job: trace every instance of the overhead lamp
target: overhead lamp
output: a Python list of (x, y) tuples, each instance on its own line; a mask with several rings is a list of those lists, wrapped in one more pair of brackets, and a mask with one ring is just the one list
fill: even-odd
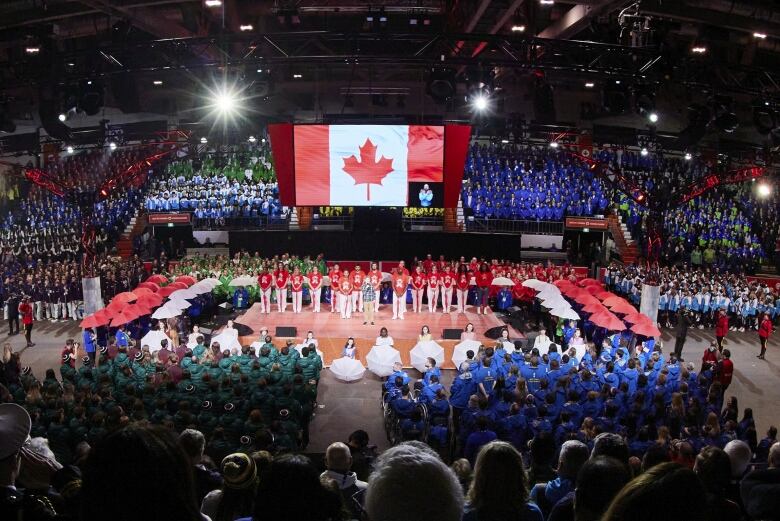
[(109, 149), (111, 150), (115, 150), (117, 148), (117, 144), (114, 142), (110, 142), (109, 145)]
[(257, 141), (255, 137), (253, 136), (249, 136), (248, 141), (251, 143), (255, 143)]
[(556, 141), (552, 141), (549, 143), (549, 147), (555, 149), (556, 149), (559, 147), (559, 143)]
[(220, 0), (204, 0), (204, 5), (211, 8), (218, 7), (222, 5), (222, 1)]
[(505, 139), (502, 139), (501, 142), (503, 144), (509, 144), (509, 140)]
[(40, 53), (40, 47), (36, 45), (30, 45), (25, 47), (25, 52), (30, 55), (34, 55)]
[(542, 5), (552, 5), (555, 3), (554, 0), (540, 0), (539, 4), (540, 3)]
[(207, 144), (208, 141), (206, 137), (201, 137), (200, 139), (200, 143), (203, 144)]
[(74, 148), (71, 146), (67, 146), (66, 148), (66, 152), (69, 154), (73, 154), (74, 152)]
[(302, 78), (302, 74), (298, 73), (294, 73), (296, 74), (293, 74), (293, 78), (296, 79), (300, 79)]
[(64, 123), (67, 119), (67, 115), (65, 113), (61, 113), (58, 115), (58, 119), (59, 121)]
[(250, 31), (254, 30), (254, 29), (253, 25), (249, 24), (245, 24), (247, 25), (240, 25), (239, 27), (240, 31)]
[(480, 94), (475, 97), (473, 103), (474, 107), (479, 111), (484, 111), (488, 106), (488, 99), (484, 94)]
[(767, 38), (767, 34), (765, 33), (758, 32), (754, 32), (753, 35), (754, 38), (763, 40)]
[(595, 85), (595, 83), (591, 82), (587, 82), (584, 84), (585, 88), (593, 88)]
[(686, 152), (684, 156), (684, 158), (686, 161), (690, 161), (692, 158), (692, 154), (688, 152)]
[(657, 123), (659, 119), (659, 115), (655, 112), (651, 112), (648, 116), (648, 120), (652, 123)]
[(519, 24), (521, 25), (514, 25), (511, 27), (511, 31), (514, 32), (525, 32), (526, 28), (527, 27), (523, 24)]
[(705, 46), (701, 45), (696, 45), (691, 48), (691, 52), (695, 54), (702, 54), (706, 53), (707, 49)]
[(771, 188), (768, 184), (764, 183), (762, 183), (758, 185), (757, 190), (759, 196), (764, 197), (768, 197), (771, 193)]
[(154, 80), (152, 85), (159, 86), (163, 85), (163, 81), (161, 80)]
[(641, 156), (647, 156), (648, 154), (649, 153), (647, 148), (645, 147), (643, 147), (640, 152)]

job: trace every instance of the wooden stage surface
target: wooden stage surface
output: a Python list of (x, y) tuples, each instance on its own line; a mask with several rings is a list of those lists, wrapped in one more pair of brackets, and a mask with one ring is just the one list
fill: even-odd
[[(445, 360), (443, 368), (454, 369), (451, 359), (454, 347), (460, 340), (442, 340), (443, 329), (454, 328), (463, 329), (469, 322), (473, 324), (479, 340), (492, 347), (495, 341), (484, 336), (484, 332), (492, 328), (506, 325), (494, 313), (476, 314), (470, 306), (465, 314), (444, 314), (439, 311), (430, 314), (427, 309), (422, 313), (405, 312), (404, 320), (392, 320), (392, 309), (390, 305), (382, 305), (375, 317), (375, 325), (363, 325), (363, 313), (354, 313), (351, 319), (341, 319), (339, 313), (330, 313), (330, 305), (323, 304), (320, 313), (314, 313), (306, 306), (300, 314), (292, 314), (290, 307), (283, 315), (274, 310), (269, 314), (261, 314), (259, 304), (255, 303), (252, 307), (235, 319), (236, 323), (244, 324), (254, 331), (253, 335), (240, 338), (241, 345), (247, 345), (258, 340), (260, 329), (267, 328), (278, 348), (288, 337), (275, 337), (276, 326), (297, 327), (297, 336), (291, 338), (296, 344), (302, 341), (309, 330), (313, 331), (324, 357), (324, 365), (329, 365), (335, 359), (340, 357), (347, 338), (354, 337), (358, 348), (356, 358), (363, 361), (373, 345), (381, 327), (386, 327), (394, 342), (394, 347), (399, 350), (404, 366), (411, 367), (409, 352), (416, 345), (418, 336), (423, 325), (428, 325), (434, 340), (445, 349)], [(521, 338), (525, 335), (509, 326), (510, 338)]]

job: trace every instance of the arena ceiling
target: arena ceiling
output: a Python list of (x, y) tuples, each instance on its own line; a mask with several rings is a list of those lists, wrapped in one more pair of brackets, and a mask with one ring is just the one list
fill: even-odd
[[(603, 109), (606, 80), (622, 81), (634, 98), (637, 88), (669, 93), (667, 98), (696, 103), (702, 95), (728, 97), (745, 112), (758, 101), (780, 104), (780, 10), (776, 1), (686, 0), (553, 0), (408, 0), (361, 2), (353, 0), (222, 0), (7, 0), (0, 3), (0, 105), (20, 118), (34, 113), (42, 88), (60, 95), (91, 80), (105, 87), (105, 103), (128, 112), (147, 111), (177, 115), (199, 106), (197, 92), (210, 83), (228, 80), (253, 85), (250, 93), (259, 114), (282, 119), (297, 111), (323, 114), (370, 111), (398, 116), (436, 112), (459, 114), (457, 103), (444, 108), (430, 101), (425, 89), (433, 70), (444, 69), (455, 74), (458, 97), (465, 99), (473, 85), (488, 82), (502, 98), (501, 112), (524, 114), (534, 112), (534, 88), (541, 82), (573, 95), (559, 102), (558, 119), (576, 122), (586, 103)], [(685, 126), (685, 105), (669, 111), (678, 115), (675, 132)]]

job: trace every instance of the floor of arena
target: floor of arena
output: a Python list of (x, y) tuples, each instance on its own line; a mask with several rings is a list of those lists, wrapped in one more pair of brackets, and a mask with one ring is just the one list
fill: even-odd
[[(380, 379), (368, 371), (360, 382), (344, 383), (336, 380), (327, 369), (322, 372), (319, 394), (319, 406), (312, 424), (309, 452), (322, 452), (333, 441), (346, 439), (349, 433), (358, 428), (366, 430), (379, 449), (387, 447), (380, 406)], [(738, 396), (740, 409), (752, 406), (757, 425), (758, 437), (763, 437), (770, 424), (777, 424), (780, 417), (780, 402), (777, 398), (777, 383), (780, 378), (780, 337), (773, 335), (770, 340), (765, 362), (755, 358), (759, 350), (756, 332), (729, 332), (725, 344), (731, 351), (735, 369), (733, 382), (726, 394)], [(59, 368), (59, 354), (67, 338), (78, 339), (82, 333), (75, 322), (55, 322), (35, 322), (33, 333), (35, 345), (22, 353), (22, 365), (29, 365), (41, 379), (46, 368)], [(701, 355), (714, 337), (713, 330), (691, 329), (683, 353), (684, 359), (700, 367)], [(23, 335), (8, 336), (3, 332), (2, 341), (10, 341), (16, 352), (25, 344)], [(374, 337), (382, 325), (392, 331), (401, 321), (382, 320), (371, 329)], [(345, 330), (344, 339), (354, 333), (354, 329), (362, 326), (362, 320), (354, 319)], [(668, 351), (673, 347), (674, 337), (666, 329), (662, 337)], [(454, 371), (444, 370), (444, 384), (449, 387)], [(305, 312), (297, 317), (302, 323), (311, 323), (311, 313)], [(436, 340), (442, 328), (430, 325)], [(410, 369), (410, 375), (416, 375), (416, 370)]]

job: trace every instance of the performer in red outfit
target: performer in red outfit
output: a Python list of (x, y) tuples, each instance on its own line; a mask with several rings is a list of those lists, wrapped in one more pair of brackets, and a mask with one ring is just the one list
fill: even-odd
[(418, 265), (415, 270), (415, 272), (411, 277), (412, 290), (413, 310), (414, 313), (418, 313), (422, 312), (422, 301), (427, 278), (423, 271), (423, 267)]
[(313, 312), (318, 313), (320, 312), (320, 302), (323, 277), (319, 272), (318, 266), (313, 266), (312, 271), (309, 275), (309, 286), (311, 295)]
[(338, 264), (335, 264), (328, 274), (330, 279), (331, 289), (331, 314), (339, 310), (339, 305), (338, 301), (339, 295), (339, 284), (341, 277), (341, 273)]
[(403, 320), (406, 307), (406, 294), (409, 278), (404, 272), (404, 267), (399, 264), (392, 276), (393, 292), (393, 320), (398, 319)]
[(453, 293), (453, 289), (455, 284), (455, 276), (454, 271), (451, 271), (449, 267), (445, 266), (441, 274), (441, 288), (443, 312), (449, 314), (451, 309)]
[(299, 268), (295, 266), (293, 273), (290, 278), (290, 282), (292, 293), (292, 307), (293, 313), (301, 313), (302, 307), (302, 293), (304, 281), (304, 277)]
[(274, 277), (264, 266), (263, 268), (258, 276), (258, 281), (260, 288), (260, 312), (263, 313), (270, 314), (271, 308), (271, 292), (274, 281)]
[(459, 267), (455, 280), (457, 290), (457, 312), (461, 314), (465, 313), (468, 292), (472, 275), (468, 272), (466, 264)]
[(345, 269), (341, 275), (338, 288), (339, 288), (339, 307), (342, 319), (346, 319), (351, 318), (352, 306), (352, 302), (351, 295), (353, 291), (353, 286), (349, 272)]
[(356, 265), (351, 275), (351, 281), (353, 288), (351, 298), (352, 311), (363, 313), (363, 300), (361, 288), (365, 279), (365, 274), (361, 269), (360, 265)]
[(285, 312), (287, 303), (287, 288), (290, 278), (290, 273), (285, 268), (283, 264), (279, 262), (277, 269), (274, 273), (274, 278), (277, 295), (277, 304), (278, 312), (283, 313)]
[(436, 265), (433, 265), (427, 279), (427, 292), (429, 313), (432, 313), (436, 310), (439, 293), (440, 276)]
[(483, 263), (480, 267), (478, 272), (475, 274), (478, 292), (477, 309), (477, 314), (482, 314), (483, 310), (486, 314), (488, 311), (488, 297), (493, 278), (492, 274), (489, 269), (487, 264)]

